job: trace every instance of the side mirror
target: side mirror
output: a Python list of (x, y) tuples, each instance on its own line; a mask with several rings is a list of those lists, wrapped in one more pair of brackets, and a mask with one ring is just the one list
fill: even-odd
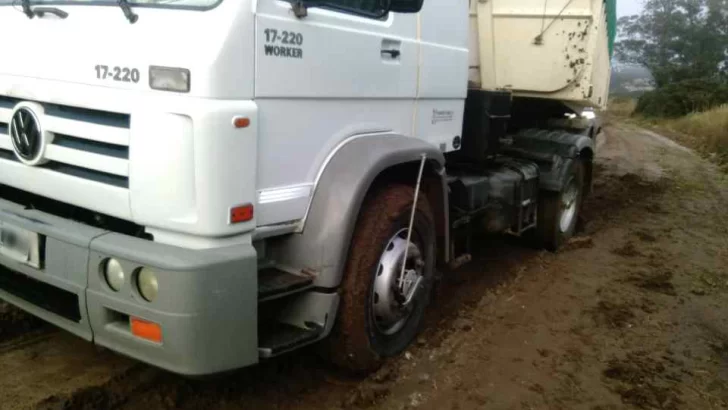
[(393, 12), (406, 13), (418, 13), (422, 8), (424, 0), (390, 0), (389, 10)]

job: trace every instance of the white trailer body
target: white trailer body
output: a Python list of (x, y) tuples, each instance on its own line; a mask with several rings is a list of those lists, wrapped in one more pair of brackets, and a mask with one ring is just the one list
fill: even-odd
[(602, 0), (490, 0), (474, 1), (470, 2), (470, 66), (469, 78), (471, 86), (491, 90), (511, 90), (515, 96), (543, 98), (561, 101), (577, 108), (592, 107), (602, 108), (606, 105), (610, 78), (610, 59), (608, 43), (606, 3)]

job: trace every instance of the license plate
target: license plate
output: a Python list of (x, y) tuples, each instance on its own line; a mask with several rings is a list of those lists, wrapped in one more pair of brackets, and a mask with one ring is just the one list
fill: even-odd
[(0, 221), (0, 255), (4, 256), (13, 260), (39, 269), (41, 257), (40, 252), (40, 235), (34, 232)]

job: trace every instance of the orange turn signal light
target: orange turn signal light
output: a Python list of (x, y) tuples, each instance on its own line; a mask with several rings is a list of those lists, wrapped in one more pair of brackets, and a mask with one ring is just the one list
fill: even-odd
[(160, 325), (156, 323), (151, 322), (135, 317), (130, 318), (131, 327), (131, 331), (134, 336), (157, 343), (162, 343), (162, 330)]
[(235, 128), (246, 128), (249, 126), (251, 122), (249, 118), (245, 117), (235, 117), (233, 120), (233, 124)]
[(230, 215), (230, 223), (240, 223), (249, 221), (253, 219), (254, 213), (254, 208), (252, 204), (247, 204), (245, 205), (239, 206), (231, 208)]

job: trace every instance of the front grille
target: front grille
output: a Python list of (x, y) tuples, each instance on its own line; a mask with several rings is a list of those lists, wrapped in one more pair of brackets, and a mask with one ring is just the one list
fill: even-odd
[(102, 142), (79, 138), (67, 135), (60, 134), (56, 134), (53, 143), (55, 145), (77, 150), (84, 151), (104, 156), (128, 160), (129, 150), (127, 146), (121, 146)]
[[(51, 132), (54, 136), (52, 143), (48, 146), (44, 157), (50, 160), (41, 167), (72, 176), (122, 188), (128, 188), (129, 161), (129, 141), (130, 115), (121, 113), (39, 102), (44, 107), (45, 115), (39, 119), (44, 130)], [(23, 100), (0, 95), (0, 159), (15, 160), (12, 142), (9, 135), (9, 124), (13, 108)]]
[(0, 289), (12, 295), (52, 313), (78, 323), (81, 319), (81, 314), (79, 306), (79, 299), (77, 295), (73, 293), (34, 279), (6, 268), (0, 265)]

